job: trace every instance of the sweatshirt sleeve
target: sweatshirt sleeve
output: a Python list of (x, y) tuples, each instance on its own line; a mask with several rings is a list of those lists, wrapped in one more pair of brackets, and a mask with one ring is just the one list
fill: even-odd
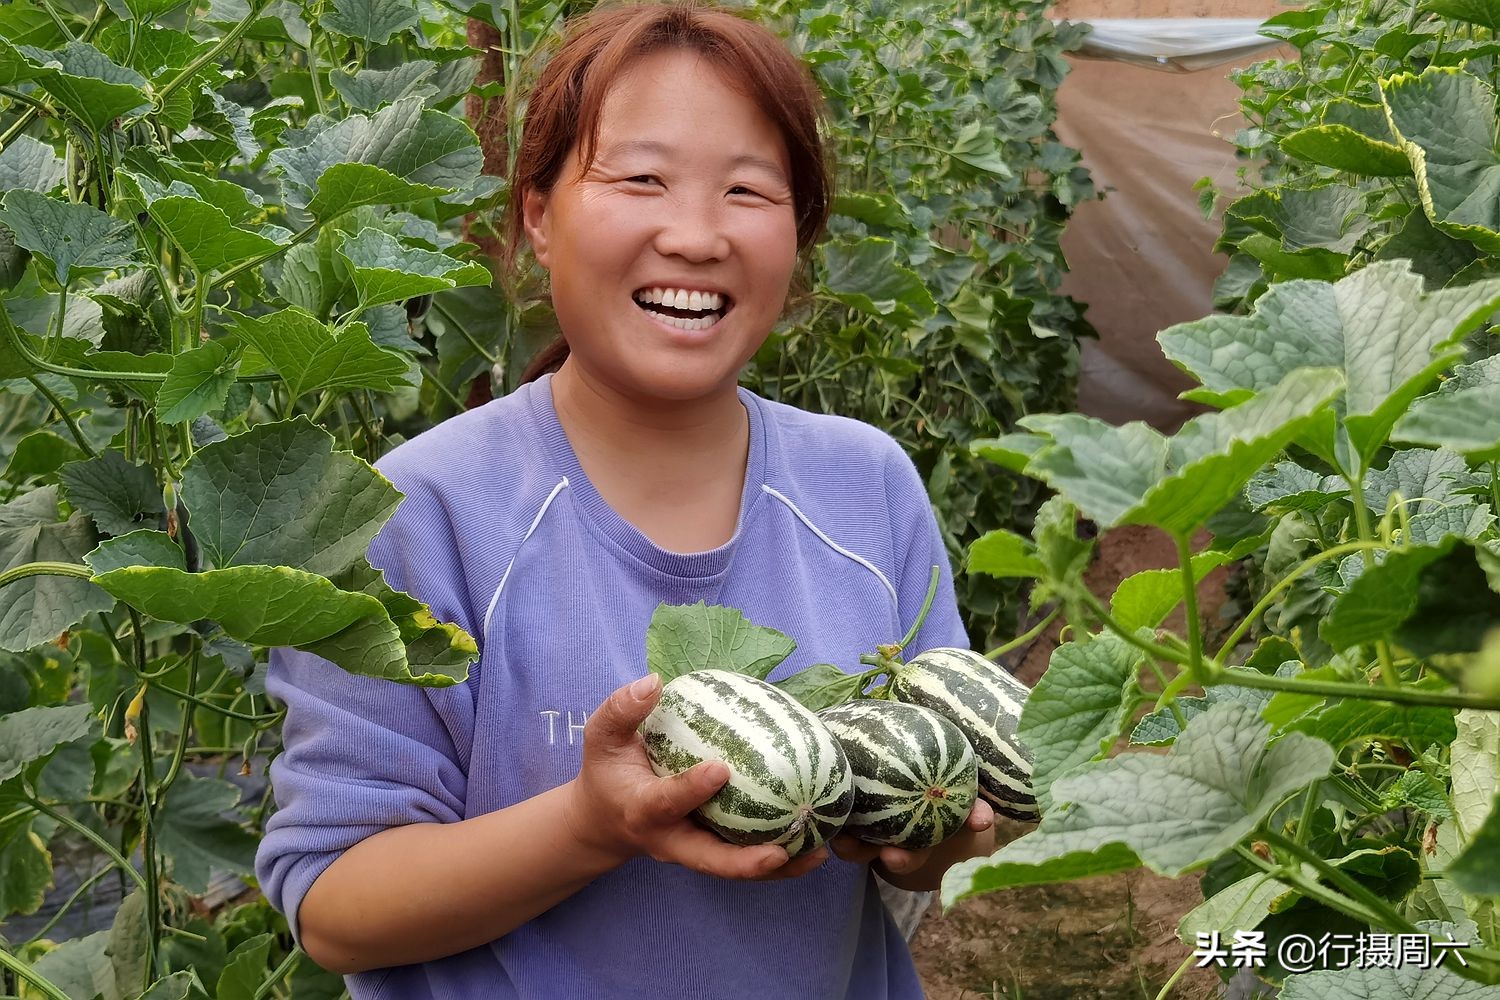
[(892, 455), (887, 464), (887, 498), (892, 521), (893, 541), (898, 560), (897, 573), (898, 612), (903, 636), (916, 620), (926, 594), (933, 564), (939, 567), (940, 574), (934, 600), (921, 629), (901, 658), (908, 659), (923, 651), (943, 647), (969, 648), (970, 642), (958, 608), (952, 566), (927, 490), (915, 465), (898, 443), (891, 439)]
[[(352, 674), (318, 656), (285, 647), (271, 652), (265, 691), (287, 707), (282, 730), (283, 751), (271, 764), (270, 773), (277, 809), (267, 822), (254, 867), (264, 895), (287, 919), (294, 941), (302, 943), (297, 911), (310, 886), (344, 851), (373, 834), (408, 823), (455, 822), (464, 819), (468, 756), (472, 738), (473, 704), (468, 684), (432, 689)], [(383, 569), (390, 584), (428, 603), (437, 617), (474, 631), (447, 516), (436, 496), (409, 493), (368, 549), (371, 563)]]

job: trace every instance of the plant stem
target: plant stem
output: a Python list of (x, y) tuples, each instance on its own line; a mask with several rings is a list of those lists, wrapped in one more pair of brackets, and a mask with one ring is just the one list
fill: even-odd
[(1057, 607), (1039, 622), (1024, 633), (984, 654), (989, 659), (994, 660), (1034, 639), (1052, 623), (1061, 614), (1061, 608)]
[(915, 638), (929, 611), (934, 600), (940, 578), (940, 567), (937, 563), (932, 568), (928, 588), (919, 612), (909, 631), (898, 644), (899, 650), (904, 651)]
[(106, 865), (80, 885), (44, 926), (37, 931), (25, 944), (30, 945), (42, 939), (66, 914), (81, 896), (96, 883), (114, 870), (113, 866)]
[(98, 453), (85, 438), (74, 418), (67, 408), (45, 384), (33, 375), (28, 374), (25, 378), (52, 404), (66, 424), (79, 447), (90, 458), (98, 458)]
[(146, 891), (146, 883), (142, 876), (126, 858), (95, 831), (71, 817), (52, 808), (33, 795), (26, 794), (27, 801), (38, 811), (81, 834), (107, 855), (122, 872), (128, 874), (142, 891)]
[[(1188, 657), (1169, 648), (1142, 638), (1120, 625), (1103, 605), (1098, 598), (1085, 588), (1079, 591), (1079, 597), (1090, 609), (1104, 626), (1128, 643), (1156, 658), (1177, 664), (1184, 667), (1191, 666)], [(1182, 686), (1191, 680), (1191, 674), (1183, 674), (1185, 680)]]
[(0, 588), (30, 576), (47, 575), (67, 576), (87, 580), (92, 579), (93, 573), (87, 566), (76, 564), (44, 561), (19, 565), (0, 573)]
[(158, 110), (164, 106), (165, 100), (170, 93), (189, 80), (202, 68), (217, 59), (224, 50), (235, 43), (259, 16), (269, 0), (252, 0), (247, 17), (234, 25), (226, 35), (212, 48), (201, 55), (170, 80), (165, 86), (156, 92), (155, 105)]
[(305, 953), (299, 948), (295, 947), (271, 974), (269, 978), (260, 984), (251, 1000), (265, 1000), (280, 981), (290, 973)]
[(1304, 845), (1273, 830), (1267, 829), (1262, 832), (1269, 843), (1284, 852), (1311, 866), (1327, 879), (1383, 919), (1381, 925), (1388, 930), (1404, 933), (1418, 933), (1418, 929), (1393, 909), (1390, 904), (1341, 870)]
[(1381, 543), (1370, 541), (1356, 541), (1335, 546), (1307, 558), (1268, 590), (1224, 642), (1214, 660), (1215, 665), (1222, 666), (1229, 654), (1252, 625), (1283, 591), (1287, 589), (1302, 575), (1319, 563), (1357, 551), (1386, 548)]
[(1180, 571), (1182, 576), (1189, 649), (1189, 670), (1195, 682), (1201, 684), (1205, 682), (1207, 673), (1203, 659), (1201, 628), (1198, 613), (1196, 583), (1191, 564), (1190, 542), (1186, 535), (1175, 535), (1174, 539), (1176, 546)]
[(432, 307), (435, 311), (441, 314), (445, 321), (465, 339), (473, 350), (486, 360), (492, 367), (499, 360), (491, 351), (487, 350), (467, 328), (454, 317), (450, 311), (446, 308), (434, 297)]
[(147, 683), (152, 687), (175, 697), (211, 710), (228, 717), (254, 724), (261, 727), (273, 724), (284, 715), (284, 711), (265, 715), (249, 715), (232, 711), (188, 692), (181, 691), (163, 684), (153, 682), (148, 680)]
[(32, 967), (0, 947), (0, 966), (12, 971), (21, 979), (36, 987), (50, 1000), (70, 1000), (70, 996), (38, 973)]
[[(177, 745), (167, 774), (159, 785), (155, 799), (155, 804), (159, 809), (163, 797), (177, 778), (187, 747), (192, 729), (192, 714), (190, 702), (184, 700), (182, 707), (182, 718)], [(189, 686), (188, 693), (190, 697), (196, 694), (199, 673), (201, 644), (194, 640), (191, 655), (191, 662), (189, 670)]]
[(1295, 889), (1301, 894), (1337, 911), (1352, 917), (1370, 926), (1381, 926), (1378, 917), (1347, 897), (1326, 888), (1317, 882), (1304, 876), (1300, 870), (1266, 861), (1242, 845), (1237, 845), (1233, 850), (1260, 870), (1269, 874), (1277, 880)]
[(1192, 965), (1194, 961), (1194, 957), (1191, 953), (1180, 965), (1164, 985), (1157, 995), (1156, 1000), (1166, 1000), (1174, 986)]

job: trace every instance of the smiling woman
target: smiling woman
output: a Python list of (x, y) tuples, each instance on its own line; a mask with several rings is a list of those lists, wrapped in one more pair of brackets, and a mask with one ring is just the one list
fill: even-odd
[(922, 993), (906, 943), (875, 882), (930, 891), (950, 863), (992, 850), (991, 810), (980, 802), (939, 850), (910, 851), (839, 838), (795, 858), (779, 845), (733, 846), (689, 818), (729, 777), (724, 764), (710, 759), (670, 778), (655, 775), (637, 729), (662, 696), (654, 676), (642, 678), (645, 629), (660, 604), (723, 604), (798, 640), (772, 681), (820, 661), (858, 672), (861, 651), (913, 629), (937, 564), (940, 585), (913, 643), (919, 649), (967, 644), (943, 541), (917, 469), (885, 429), (764, 399), (737, 383), (783, 313), (800, 258), (817, 242), (830, 212), (830, 175), (819, 133), (823, 101), (805, 65), (775, 34), (735, 13), (694, 3), (603, 6), (570, 23), (528, 97), (511, 189), (506, 272), (513, 275), (524, 243), (547, 274), (561, 337), (514, 392), (407, 441), (379, 463), (406, 498), (368, 553), (390, 580), (477, 636), (481, 660), (463, 685), (425, 691), (343, 673), (308, 653), (277, 652), (266, 691), (287, 704), (286, 750), (271, 767), (278, 804), (256, 865), (263, 889), (315, 961), (347, 975), (353, 997), (814, 998), (818, 1000), (916, 1000)]

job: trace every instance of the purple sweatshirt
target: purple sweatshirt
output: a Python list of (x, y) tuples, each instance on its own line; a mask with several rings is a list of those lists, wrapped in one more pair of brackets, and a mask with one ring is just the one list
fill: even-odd
[[(549, 375), (398, 446), (378, 464), (406, 497), (368, 550), (392, 584), (428, 602), (438, 618), (459, 623), (477, 639), (481, 655), (464, 684), (427, 689), (353, 674), (310, 654), (282, 648), (272, 654), (266, 690), (287, 705), (283, 752), (270, 767), (277, 805), (255, 859), (261, 887), (300, 943), (297, 908), (314, 880), (348, 848), (383, 829), (411, 823), (461, 821), (515, 804), (570, 780), (578, 773), (585, 719), (616, 687), (646, 673), (644, 635), (657, 604), (706, 602), (739, 608), (752, 623), (781, 630), (799, 645), (771, 676), (774, 681), (818, 661), (859, 672), (858, 654), (905, 635), (920, 609), (933, 563), (942, 567), (938, 596), (911, 651), (968, 644), (957, 609), (949, 562), (919, 473), (893, 437), (861, 421), (808, 412), (738, 389), (749, 416), (748, 466), (735, 535), (717, 550), (684, 554), (663, 550), (615, 512), (589, 482), (557, 418)], [(905, 940), (882, 903), (870, 868), (833, 857), (805, 877), (764, 883), (720, 879), (639, 856), (496, 941), (445, 958), (345, 977), (354, 1000), (779, 1000), (911, 1000), (923, 996)]]

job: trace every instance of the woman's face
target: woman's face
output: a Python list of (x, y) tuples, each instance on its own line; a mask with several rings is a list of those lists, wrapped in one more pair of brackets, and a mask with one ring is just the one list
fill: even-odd
[[(741, 368), (763, 343), (783, 309), (796, 259), (796, 221), (787, 150), (775, 125), (752, 101), (726, 85), (713, 64), (694, 52), (666, 49), (638, 59), (617, 80), (602, 106), (597, 159), (582, 178), (575, 144), (550, 194), (526, 193), (524, 223), (538, 262), (550, 272), (553, 304), (572, 351), (568, 364), (629, 397), (684, 401), (702, 398), (735, 385)], [(649, 311), (639, 303), (643, 295), (658, 300), (662, 290), (713, 292), (720, 298), (689, 296), (688, 311), (653, 302)], [(681, 319), (687, 314), (716, 307), (705, 319)], [(679, 324), (658, 316), (676, 312)]]

